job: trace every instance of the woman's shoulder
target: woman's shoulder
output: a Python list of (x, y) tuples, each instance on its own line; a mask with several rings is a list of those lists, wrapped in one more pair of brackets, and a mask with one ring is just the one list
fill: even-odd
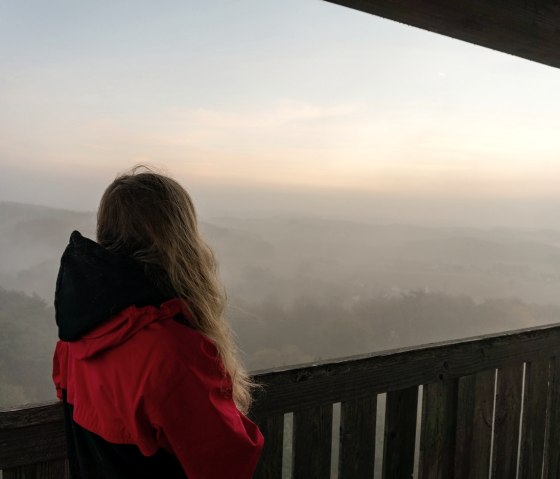
[(175, 320), (168, 320), (155, 323), (141, 332), (139, 339), (143, 346), (150, 357), (151, 369), (157, 377), (170, 376), (177, 377), (178, 374), (213, 375), (224, 376), (224, 371), (221, 359), (214, 341), (202, 332)]

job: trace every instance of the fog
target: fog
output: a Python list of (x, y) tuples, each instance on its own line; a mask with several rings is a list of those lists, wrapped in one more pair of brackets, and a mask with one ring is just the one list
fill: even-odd
[(137, 163), (148, 163), (174, 176), (193, 196), (204, 237), (216, 253), (228, 295), (227, 317), (233, 326), (245, 365), (252, 371), (557, 322), (560, 317), (560, 196), (558, 192), (560, 139), (560, 71), (320, 1), (268, 0), (166, 2), (159, 6), (147, 1), (86, 3), (27, 0), (0, 5), (0, 407), (55, 399), (50, 366), (56, 337), (53, 297), (60, 257), (74, 228), (94, 239), (96, 208), (103, 190), (115, 176)]
[[(558, 321), (560, 310), (560, 230), (551, 225), (546, 228), (482, 227), (443, 225), (436, 219), (426, 222), (383, 221), (381, 214), (375, 221), (370, 218), (339, 219), (333, 215), (313, 216), (307, 211), (294, 216), (266, 209), (262, 201), (256, 216), (248, 209), (237, 216), (199, 216), (203, 235), (218, 256), (221, 277), (228, 291), (227, 319), (232, 323), (246, 365), (251, 371), (275, 367), (538, 325)], [(54, 287), (61, 254), (74, 228), (95, 239), (95, 213), (10, 202), (0, 202), (0, 346), (1, 404), (8, 405), (52, 399), (54, 394), (50, 378), (50, 361), (56, 337), (53, 304)]]

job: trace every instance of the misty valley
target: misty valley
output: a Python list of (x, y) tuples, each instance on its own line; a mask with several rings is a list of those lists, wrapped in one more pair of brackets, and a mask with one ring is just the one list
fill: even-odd
[[(252, 371), (388, 349), (557, 322), (560, 315), (560, 231), (504, 228), (484, 229), (348, 221), (310, 217), (273, 217), (261, 218), (201, 217), (203, 235), (216, 252), (228, 296), (228, 314), (248, 369)], [(0, 205), (0, 408), (56, 399), (51, 379), (51, 360), (56, 337), (53, 297), (60, 256), (73, 229), (95, 239), (95, 214), (6, 202)]]

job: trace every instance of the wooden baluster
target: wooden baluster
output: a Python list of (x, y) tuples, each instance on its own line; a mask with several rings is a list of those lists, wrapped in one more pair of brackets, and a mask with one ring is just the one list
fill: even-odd
[(547, 423), (547, 433), (545, 447), (545, 462), (543, 479), (551, 479), (560, 478), (560, 357), (554, 357), (551, 362), (551, 377), (548, 408)]
[(360, 479), (373, 478), (375, 459), (375, 444), (376, 426), (377, 396), (363, 398), (347, 401), (341, 403), (340, 440), (339, 465), (339, 479)]
[(332, 404), (316, 407), (294, 412), (294, 416), (293, 473), (293, 478), (318, 479), (330, 478), (331, 470), (332, 419)]
[(282, 475), (283, 440), (284, 426), (284, 415), (274, 415), (266, 418), (257, 422), (265, 440), (261, 457), (254, 475), (254, 479), (281, 479)]
[(492, 479), (506, 479), (515, 478), (517, 473), (517, 466), (522, 394), (523, 372), (523, 363), (518, 364), (498, 369), (496, 395), (495, 417), (494, 424), (494, 439), (492, 465)]
[(383, 479), (408, 479), (413, 477), (415, 444), (417, 419), (418, 395), (418, 386), (387, 393), (385, 421), (383, 468)]
[(487, 477), (489, 473), (491, 448), (496, 371), (492, 369), (477, 374), (464, 377), (459, 379), (455, 463), (455, 479), (475, 479)]
[(550, 360), (548, 358), (543, 360), (537, 360), (526, 364), (521, 445), (519, 479), (533, 479), (541, 477), (543, 464), (546, 415), (547, 404)]
[(421, 479), (449, 479), (453, 477), (454, 462), (458, 383), (457, 379), (447, 379), (425, 385), (423, 389), (423, 399), (419, 474)]

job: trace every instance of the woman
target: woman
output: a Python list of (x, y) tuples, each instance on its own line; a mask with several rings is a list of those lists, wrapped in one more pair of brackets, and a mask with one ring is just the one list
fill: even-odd
[(71, 478), (139, 478), (240, 479), (252, 477), (264, 441), (258, 427), (245, 416), (250, 406), (252, 382), (238, 361), (228, 325), (223, 316), (225, 296), (217, 276), (215, 256), (199, 235), (194, 207), (187, 192), (171, 178), (137, 167), (131, 173), (120, 176), (105, 191), (99, 207), (97, 221), (97, 243), (74, 231), (62, 256), (55, 294), (55, 306), (59, 337), (53, 361), (53, 377), (58, 397), (63, 400)]

